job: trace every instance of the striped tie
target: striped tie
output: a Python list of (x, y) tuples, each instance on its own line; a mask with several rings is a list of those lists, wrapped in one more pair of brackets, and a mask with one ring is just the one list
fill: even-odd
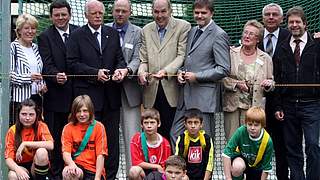
[(301, 59), (300, 52), (300, 45), (299, 45), (301, 41), (300, 39), (296, 39), (295, 41), (294, 39), (294, 43), (296, 43), (296, 46), (294, 50), (294, 58), (297, 65), (301, 64), (300, 63), (300, 57)]
[(271, 33), (269, 34), (268, 35), (268, 40), (266, 46), (266, 50), (264, 51), (272, 57), (273, 55), (273, 48), (272, 37), (275, 36)]

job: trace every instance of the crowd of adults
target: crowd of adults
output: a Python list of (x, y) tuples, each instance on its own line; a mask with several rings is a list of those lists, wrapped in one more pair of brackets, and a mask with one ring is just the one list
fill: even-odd
[[(124, 139), (127, 170), (131, 167), (130, 144), (131, 137), (140, 130), (141, 108), (155, 108), (160, 112), (161, 126), (157, 131), (174, 145), (179, 135), (185, 130), (183, 116), (191, 109), (199, 109), (203, 118), (203, 128), (208, 136), (215, 137), (215, 113), (223, 111), (226, 139), (228, 140), (240, 125), (244, 124), (244, 115), (251, 106), (265, 107), (267, 117), (266, 130), (270, 133), (274, 146), (276, 161), (276, 172), (278, 180), (318, 180), (320, 176), (320, 148), (319, 144), (320, 128), (320, 89), (315, 85), (320, 83), (320, 41), (307, 31), (307, 20), (302, 7), (291, 7), (286, 14), (287, 29), (280, 26), (284, 19), (283, 9), (277, 4), (273, 3), (267, 5), (262, 9), (263, 25), (256, 20), (250, 20), (244, 24), (240, 47), (231, 46), (226, 32), (213, 21), (214, 8), (212, 0), (194, 0), (193, 13), (196, 26), (192, 28), (189, 22), (173, 17), (170, 0), (153, 0), (152, 5), (152, 13), (154, 20), (141, 28), (128, 21), (131, 15), (131, 4), (129, 0), (115, 0), (112, 11), (114, 21), (104, 25), (105, 5), (97, 0), (89, 0), (84, 7), (87, 24), (81, 27), (76, 26), (69, 23), (72, 16), (70, 6), (66, 0), (54, 0), (50, 6), (50, 15), (51, 25), (37, 37), (37, 44), (34, 43), (38, 26), (37, 18), (29, 14), (21, 14), (16, 21), (16, 39), (11, 43), (10, 80), (12, 90), (10, 108), (10, 125), (15, 123), (20, 102), (30, 98), (42, 108), (44, 121), (47, 125), (54, 140), (54, 149), (49, 153), (52, 178), (61, 179), (64, 164), (60, 141), (63, 128), (67, 123), (73, 99), (80, 95), (88, 95), (94, 104), (94, 118), (102, 123), (106, 130), (108, 153), (104, 165), (107, 172), (106, 180), (115, 180), (119, 165), (119, 128), (121, 123)], [(306, 173), (304, 173), (304, 163), (303, 138), (305, 142), (306, 166)]]

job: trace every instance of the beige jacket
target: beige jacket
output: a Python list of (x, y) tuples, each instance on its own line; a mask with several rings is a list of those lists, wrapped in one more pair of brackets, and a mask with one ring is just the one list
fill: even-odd
[[(158, 32), (156, 23), (152, 22), (148, 24), (143, 28), (141, 37), (142, 43), (139, 54), (140, 60), (141, 63), (139, 67), (138, 74), (145, 72), (152, 73), (156, 73), (160, 70), (165, 70), (168, 75), (175, 75), (180, 67), (183, 63), (185, 56), (186, 47), (187, 41), (187, 35), (192, 26), (186, 21), (182, 20), (171, 17), (167, 26), (167, 30), (164, 38), (161, 44), (160, 39)], [(177, 107), (178, 92), (178, 88), (177, 81), (175, 76), (168, 77), (161, 80), (162, 85), (167, 99), (171, 107)], [(152, 77), (149, 85), (144, 88), (143, 97), (143, 101), (144, 107), (149, 108), (153, 107), (156, 97), (158, 86), (160, 81)]]
[(224, 78), (223, 82), (225, 87), (224, 91), (223, 100), (223, 110), (227, 112), (234, 112), (237, 108), (246, 109), (250, 108), (252, 106), (259, 106), (264, 108), (265, 102), (264, 91), (268, 92), (274, 89), (274, 84), (268, 89), (262, 88), (260, 85), (261, 82), (266, 79), (273, 79), (273, 68), (272, 61), (271, 57), (259, 49), (257, 49), (257, 60), (256, 60), (253, 84), (252, 89), (249, 91), (253, 92), (251, 105), (249, 105), (242, 103), (239, 100), (241, 91), (236, 87), (236, 82), (241, 79), (239, 76), (241, 73), (238, 68), (240, 63), (240, 51), (241, 47), (237, 47), (235, 48), (231, 48), (230, 52), (231, 60), (231, 72), (229, 77)]

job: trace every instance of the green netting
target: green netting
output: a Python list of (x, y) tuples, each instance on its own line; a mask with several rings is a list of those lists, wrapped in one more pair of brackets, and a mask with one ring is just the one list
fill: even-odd
[[(273, 2), (278, 4), (283, 8), (284, 13), (291, 7), (299, 5), (303, 7), (307, 16), (309, 32), (316, 32), (320, 31), (320, 0), (269, 0), (215, 0), (215, 11), (214, 20), (219, 25), (227, 32), (230, 37), (232, 44), (237, 44), (241, 35), (243, 26), (247, 20), (256, 19), (261, 22), (262, 20), (262, 9), (264, 5)], [(25, 12), (36, 16), (40, 22), (40, 26), (39, 33), (50, 24), (48, 17), (49, 12), (48, 11), (51, 0), (20, 0), (20, 12)], [(225, 142), (223, 127), (223, 118), (219, 113), (216, 119), (215, 155), (215, 170), (213, 179), (223, 179), (223, 172), (221, 155)], [(152, 20), (151, 13), (151, 0), (131, 0), (132, 4), (132, 11), (131, 22), (141, 27)], [(190, 22), (194, 25), (192, 14), (192, 6), (193, 0), (172, 0), (173, 16), (184, 19)], [(84, 16), (84, 8), (85, 0), (68, 0), (72, 7), (73, 15), (71, 20), (73, 24), (82, 25), (86, 23)], [(113, 0), (104, 0), (103, 2), (106, 7), (106, 11), (105, 22), (111, 22), (112, 20), (111, 11)], [(125, 179), (124, 155), (122, 152), (119, 173), (119, 179)], [(275, 179), (275, 168), (269, 179)], [(121, 151), (123, 151), (123, 147), (121, 147)]]
[[(278, 3), (283, 9), (285, 13), (290, 7), (299, 5), (303, 7), (307, 16), (308, 24), (308, 30), (311, 32), (315, 32), (320, 31), (320, 0), (279, 0), (275, 1), (267, 0), (215, 0), (215, 11), (214, 20), (227, 32), (230, 37), (232, 44), (236, 44), (240, 38), (243, 26), (246, 21), (252, 19), (256, 19), (261, 22), (262, 21), (261, 12), (264, 5), (273, 2)], [(27, 12), (37, 16), (41, 22), (40, 27), (40, 31), (48, 26), (50, 22), (48, 20), (48, 10), (51, 0), (27, 0), (31, 3), (25, 3), (25, 0), (20, 0), (21, 4), (20, 8), (21, 12)], [(132, 0), (132, 14), (131, 21), (141, 27), (152, 20), (151, 13), (151, 0)], [(192, 14), (192, 6), (193, 0), (172, 0), (173, 16), (184, 19), (190, 22), (194, 25)], [(73, 16), (72, 21), (74, 24), (81, 25), (85, 24), (84, 12), (83, 12), (85, 0), (69, 0), (73, 10)], [(103, 0), (106, 7), (106, 11), (105, 22), (109, 22), (112, 21), (111, 11), (113, 0)]]

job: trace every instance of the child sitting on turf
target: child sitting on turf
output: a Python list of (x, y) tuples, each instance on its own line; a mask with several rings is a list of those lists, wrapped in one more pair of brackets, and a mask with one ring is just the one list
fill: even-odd
[(162, 173), (164, 172), (165, 161), (171, 154), (171, 148), (169, 142), (163, 137), (157, 133), (157, 130), (161, 125), (159, 112), (152, 108), (150, 109), (146, 109), (142, 112), (141, 117), (141, 125), (143, 132), (141, 133), (137, 133), (132, 137), (130, 145), (132, 164), (132, 166), (129, 171), (129, 179), (134, 180), (141, 180), (148, 175), (151, 171), (158, 171)]
[(41, 121), (41, 114), (40, 109), (36, 108), (36, 104), (32, 99), (27, 99), (19, 104), (18, 109), (18, 116), (14, 125), (10, 127), (7, 133), (5, 141), (5, 160), (7, 165), (9, 169), (8, 178), (10, 180), (25, 180), (27, 179), (46, 180), (49, 169), (49, 164), (48, 151), (54, 149), (53, 139), (47, 126), (44, 122)]
[(71, 180), (80, 179), (89, 180), (104, 179), (105, 175), (104, 164), (105, 157), (107, 156), (107, 139), (105, 129), (102, 123), (95, 120), (94, 117), (94, 109), (92, 101), (88, 95), (80, 95), (74, 99), (71, 109), (71, 113), (69, 117), (69, 123), (64, 127), (61, 138), (63, 157), (66, 166), (64, 167), (63, 172), (63, 180)]
[(198, 109), (189, 109), (184, 116), (184, 122), (186, 130), (178, 138), (176, 144), (175, 154), (180, 156), (184, 158), (187, 164), (187, 175), (190, 180), (209, 180), (211, 177), (213, 169), (214, 152), (212, 139), (206, 134), (204, 130), (202, 130), (203, 124), (203, 119), (201, 113)]
[(264, 128), (266, 124), (266, 119), (264, 110), (260, 107), (252, 107), (247, 110), (245, 120), (245, 125), (238, 128), (229, 141), (224, 150), (223, 157), (224, 172), (226, 180), (237, 179), (243, 179), (243, 174), (246, 174), (246, 180), (266, 180), (268, 175), (272, 169), (271, 163), (273, 150), (273, 144), (271, 138)]
[(180, 156), (176, 155), (171, 155), (165, 162), (165, 172), (163, 173), (157, 172), (159, 171), (154, 171), (147, 176), (144, 180), (188, 180), (188, 176), (186, 174), (186, 163), (184, 159)]

